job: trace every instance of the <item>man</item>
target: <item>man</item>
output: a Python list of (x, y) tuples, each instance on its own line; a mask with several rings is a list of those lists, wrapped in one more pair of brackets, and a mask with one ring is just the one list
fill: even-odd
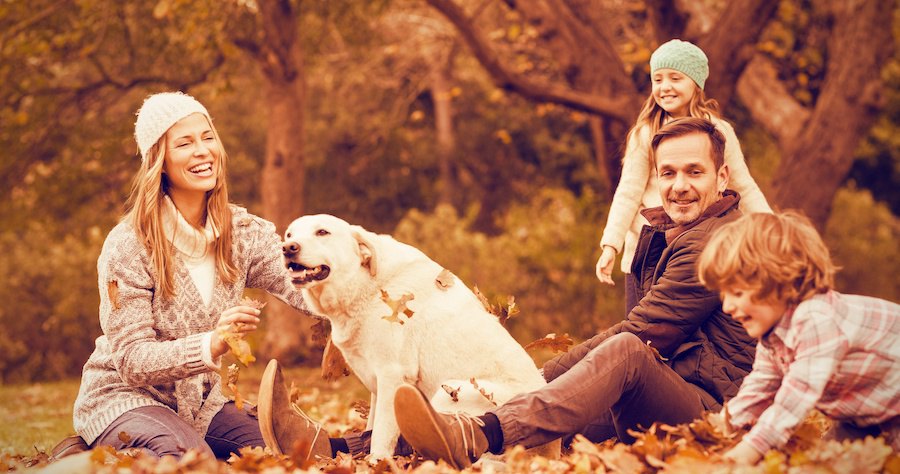
[(641, 211), (651, 224), (642, 230), (631, 273), (642, 293), (642, 299), (621, 322), (544, 365), (544, 375), (549, 384), (536, 391), (517, 396), (490, 413), (479, 417), (438, 413), (428, 404), (428, 397), (410, 384), (399, 387), (395, 400), (397, 419), (404, 439), (426, 458), (445, 460), (459, 470), (469, 465), (485, 452), (500, 453), (508, 446), (521, 445), (529, 448), (580, 432), (596, 443), (614, 436), (625, 442), (633, 441), (627, 430), (662, 422), (673, 424), (687, 422), (700, 416), (704, 410), (718, 410), (726, 399), (734, 395), (752, 364), (755, 342), (723, 311), (717, 294), (705, 289), (698, 279), (695, 263), (713, 230), (738, 217), (738, 194), (727, 190), (728, 170), (724, 163), (724, 137), (709, 120), (686, 117), (666, 124), (651, 141), (651, 156), (658, 175), (663, 207)]

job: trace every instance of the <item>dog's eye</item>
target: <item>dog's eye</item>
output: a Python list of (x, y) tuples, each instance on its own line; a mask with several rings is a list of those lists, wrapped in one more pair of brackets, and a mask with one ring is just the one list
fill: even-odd
[(329, 234), (331, 233), (324, 229), (319, 229), (316, 233), (317, 236), (324, 236), (331, 235)]

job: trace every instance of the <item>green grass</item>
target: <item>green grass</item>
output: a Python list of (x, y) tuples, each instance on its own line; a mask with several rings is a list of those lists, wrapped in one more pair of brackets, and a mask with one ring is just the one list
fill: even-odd
[(79, 379), (63, 381), (22, 385), (0, 385), (0, 425), (0, 453), (15, 454), (31, 456), (41, 451), (48, 453), (57, 442), (74, 433), (72, 426), (72, 408), (80, 383)]
[[(32, 456), (39, 452), (49, 453), (55, 445), (65, 437), (74, 434), (72, 423), (72, 409), (80, 384), (80, 379), (62, 381), (26, 384), (0, 385), (0, 454)], [(293, 382), (300, 392), (298, 404), (312, 416), (328, 422), (329, 429), (335, 429), (339, 432), (350, 427), (347, 418), (352, 409), (349, 404), (357, 400), (369, 401), (368, 391), (353, 377), (345, 377), (335, 382), (327, 382), (322, 379), (318, 368), (285, 369), (285, 377), (288, 384)], [(255, 404), (260, 378), (266, 362), (257, 361), (248, 368), (242, 368), (238, 384), (238, 388), (244, 398)], [(232, 362), (226, 359), (223, 363), (223, 378), (226, 366)], [(224, 388), (225, 395), (232, 395), (228, 389)]]

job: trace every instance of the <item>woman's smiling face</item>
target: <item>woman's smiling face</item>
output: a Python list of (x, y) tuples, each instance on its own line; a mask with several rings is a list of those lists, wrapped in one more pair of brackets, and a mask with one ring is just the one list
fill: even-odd
[(195, 113), (184, 118), (175, 123), (166, 133), (166, 151), (163, 168), (168, 180), (170, 192), (179, 193), (205, 193), (213, 189), (217, 181), (220, 147), (211, 126), (205, 116), (199, 113)]
[(652, 95), (656, 103), (670, 115), (676, 118), (685, 117), (688, 113), (691, 100), (697, 92), (698, 87), (694, 81), (686, 75), (674, 69), (662, 68), (655, 71), (651, 76), (652, 88)]

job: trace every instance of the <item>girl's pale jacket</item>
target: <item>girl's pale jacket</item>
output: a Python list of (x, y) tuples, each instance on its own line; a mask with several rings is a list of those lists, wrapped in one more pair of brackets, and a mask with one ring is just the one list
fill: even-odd
[[(642, 126), (634, 131), (628, 141), (620, 180), (615, 192), (601, 240), (600, 245), (613, 247), (622, 258), (621, 267), (623, 272), (630, 273), (632, 261), (640, 231), (648, 222), (640, 213), (641, 209), (657, 207), (662, 205), (656, 173), (652, 170), (649, 158), (650, 142), (651, 138), (649, 126)], [(736, 190), (741, 197), (740, 208), (743, 213), (760, 212), (771, 212), (769, 205), (750, 173), (741, 150), (740, 145), (732, 126), (722, 119), (712, 118), (715, 125), (724, 135), (726, 140), (725, 153), (725, 162), (729, 170), (729, 189)]]
[(173, 275), (176, 295), (166, 300), (157, 295), (158, 278), (151, 264), (149, 255), (130, 224), (123, 222), (114, 227), (107, 237), (98, 261), (98, 282), (100, 290), (100, 321), (102, 335), (97, 338), (95, 350), (85, 365), (73, 415), (75, 431), (90, 444), (120, 415), (135, 408), (147, 406), (168, 406), (204, 436), (211, 421), (227, 400), (223, 394), (221, 376), (202, 361), (201, 342), (205, 334), (213, 330), (222, 312), (240, 302), (245, 287), (264, 289), (298, 310), (308, 313), (301, 294), (288, 283), (280, 249), (280, 241), (273, 224), (249, 213), (243, 208), (232, 206), (233, 257), (238, 269), (237, 281), (226, 285), (217, 275), (210, 304), (205, 305), (184, 263), (175, 251)]

